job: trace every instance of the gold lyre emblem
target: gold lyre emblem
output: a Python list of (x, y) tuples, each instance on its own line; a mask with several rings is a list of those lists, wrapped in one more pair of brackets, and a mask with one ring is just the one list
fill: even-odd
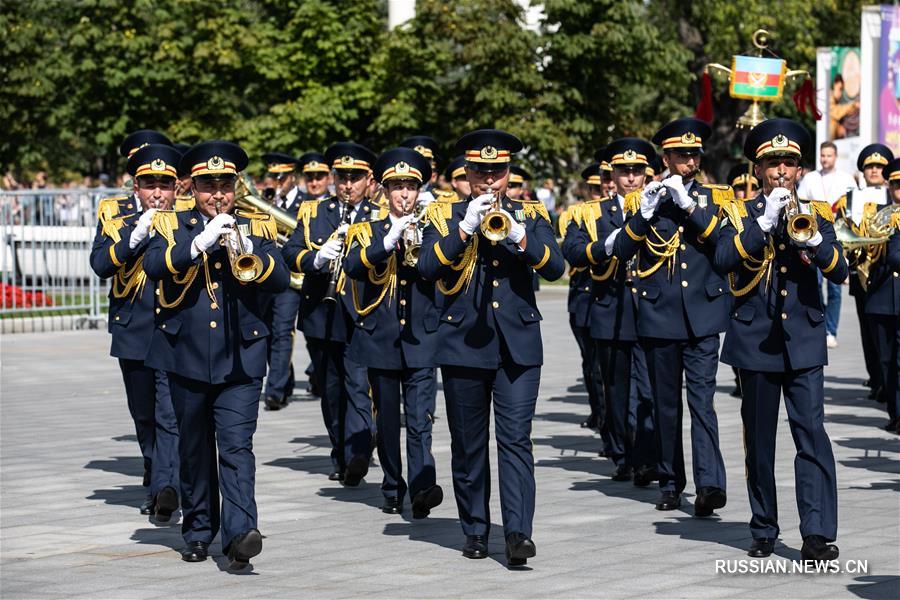
[(493, 159), (497, 158), (498, 153), (496, 148), (489, 145), (482, 148), (480, 152), (480, 157), (483, 159)]
[(786, 136), (782, 134), (779, 134), (773, 138), (771, 142), (773, 147), (779, 148), (788, 146), (788, 140)]
[(687, 132), (681, 135), (681, 144), (692, 144), (696, 143), (696, 135), (692, 132)]
[(636, 160), (637, 156), (637, 152), (632, 149), (627, 149), (623, 154), (623, 156), (624, 160), (628, 161), (632, 161)]
[(348, 155), (343, 155), (345, 156), (340, 157), (340, 165), (344, 167), (352, 167), (354, 164), (354, 160), (352, 156)]
[(394, 169), (397, 174), (405, 174), (409, 172), (410, 166), (405, 162), (401, 161), (396, 164)]
[(219, 156), (214, 156), (207, 160), (207, 168), (210, 170), (218, 170), (224, 168), (224, 163), (223, 159)]
[(151, 163), (151, 169), (155, 171), (166, 171), (166, 164), (161, 158), (155, 158)]

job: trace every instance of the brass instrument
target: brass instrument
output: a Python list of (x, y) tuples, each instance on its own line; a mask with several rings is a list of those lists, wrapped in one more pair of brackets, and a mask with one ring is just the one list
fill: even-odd
[(509, 217), (500, 211), (499, 204), (500, 200), (499, 196), (490, 185), (485, 193), (493, 194), (493, 199), (490, 208), (483, 217), (480, 228), (482, 233), (488, 240), (495, 241), (500, 241), (504, 239), (509, 235), (511, 228), (511, 223)]
[[(254, 280), (262, 273), (263, 267), (261, 259), (254, 254), (247, 252), (242, 240), (242, 235), (249, 235), (249, 225), (243, 224), (228, 232), (228, 234), (222, 238), (220, 243), (225, 246), (234, 277), (241, 282), (249, 282)], [(216, 212), (220, 215), (221, 201), (216, 201)]]
[(422, 230), (421, 225), (425, 213), (426, 205), (415, 200), (412, 210), (406, 214), (414, 214), (414, 219), (403, 232), (402, 239), (404, 243), (404, 255), (403, 264), (414, 268), (417, 264), (421, 248), (422, 238)]
[[(245, 210), (268, 214), (270, 218), (274, 220), (278, 234), (278, 242), (281, 247), (287, 242), (297, 225), (297, 218), (286, 211), (267, 202), (260, 197), (248, 175), (245, 173), (237, 179), (235, 193), (235, 205)], [(290, 270), (290, 287), (297, 290), (301, 290), (304, 274)]]
[(836, 222), (834, 228), (837, 241), (841, 244), (851, 261), (856, 263), (855, 266), (862, 289), (867, 290), (868, 276), (872, 266), (880, 257), (877, 247), (885, 244), (893, 233), (892, 223), (893, 215), (900, 212), (900, 204), (893, 203), (882, 208), (873, 215), (864, 218), (861, 227), (868, 235), (864, 236), (857, 234), (853, 229), (848, 219), (841, 219)]
[[(332, 303), (337, 301), (337, 288), (341, 273), (343, 269), (343, 261), (344, 255), (342, 251), (337, 258), (331, 260), (330, 267), (330, 278), (328, 287), (323, 300)], [(346, 224), (349, 225), (352, 217), (352, 208), (350, 204), (349, 189), (341, 203), (340, 225)], [(335, 237), (343, 243), (346, 237), (346, 233), (338, 233)]]
[[(814, 215), (801, 212), (799, 201), (797, 197), (796, 192), (791, 190), (791, 198), (785, 209), (785, 216), (787, 223), (787, 234), (794, 241), (800, 243), (804, 243), (810, 240), (817, 232), (818, 228), (816, 220)], [(784, 187), (784, 175), (779, 176), (779, 187)]]

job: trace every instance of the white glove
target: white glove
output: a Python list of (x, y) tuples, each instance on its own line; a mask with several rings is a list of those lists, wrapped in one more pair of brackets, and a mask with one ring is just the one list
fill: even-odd
[(669, 189), (676, 205), (686, 211), (693, 203), (687, 192), (686, 188), (684, 187), (682, 177), (679, 175), (672, 175), (661, 182), (665, 187)]
[(822, 243), (823, 239), (821, 234), (818, 230), (810, 239), (805, 242), (797, 242), (797, 246), (812, 248), (818, 247)]
[(514, 244), (519, 244), (526, 234), (525, 226), (513, 219), (511, 215), (501, 208), (499, 212), (503, 214), (508, 218), (511, 225), (508, 237)]
[(229, 232), (234, 225), (234, 218), (228, 214), (221, 214), (208, 221), (203, 231), (198, 234), (194, 239), (191, 248), (191, 254), (192, 258), (196, 258), (200, 253), (209, 251), (218, 241), (223, 233)]
[(347, 223), (342, 223), (338, 228), (336, 231), (339, 236), (345, 236), (349, 228), (349, 224)]
[(314, 265), (316, 269), (320, 269), (326, 264), (340, 255), (343, 247), (343, 242), (338, 239), (330, 239), (324, 243), (314, 258)]
[(604, 241), (604, 250), (608, 256), (612, 255), (615, 240), (621, 231), (621, 228), (618, 228), (611, 233)]
[(640, 212), (645, 219), (651, 218), (655, 212), (660, 200), (664, 187), (661, 182), (654, 181), (645, 186), (641, 193)]
[(148, 235), (152, 224), (152, 220), (157, 210), (156, 208), (152, 208), (146, 211), (139, 219), (134, 229), (131, 234), (129, 241), (129, 247), (132, 249), (136, 248)]
[(766, 202), (764, 214), (756, 218), (758, 223), (763, 232), (768, 232), (772, 230), (777, 223), (782, 210), (791, 198), (791, 192), (784, 188), (779, 187), (774, 189), (766, 198)]
[(383, 240), (383, 246), (386, 252), (392, 252), (401, 238), (404, 232), (408, 227), (410, 223), (414, 222), (416, 215), (410, 214), (399, 218), (392, 226)]
[(417, 198), (417, 203), (424, 207), (431, 203), (435, 198), (431, 191), (420, 191)]
[(468, 235), (471, 235), (480, 227), (484, 214), (489, 210), (494, 197), (494, 194), (482, 194), (469, 202), (465, 216), (463, 220), (460, 224), (460, 228)]

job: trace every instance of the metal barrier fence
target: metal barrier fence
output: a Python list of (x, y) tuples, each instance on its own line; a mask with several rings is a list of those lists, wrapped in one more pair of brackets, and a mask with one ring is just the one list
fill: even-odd
[(121, 189), (107, 188), (12, 190), (0, 192), (0, 316), (3, 333), (93, 326), (105, 319), (109, 283), (96, 276), (90, 268), (89, 257), (96, 226), (97, 205), (101, 199), (124, 193)]

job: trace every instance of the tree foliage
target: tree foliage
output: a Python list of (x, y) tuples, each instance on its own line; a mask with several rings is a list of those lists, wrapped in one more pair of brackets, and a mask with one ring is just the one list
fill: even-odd
[[(858, 45), (860, 0), (789, 0), (779, 3), (747, 0), (738, 4), (720, 0), (543, 0), (544, 17), (537, 31), (524, 28), (524, 10), (515, 0), (417, 1), (417, 18), (388, 32), (385, 0), (128, 0), (2, 0), (0, 59), (0, 165), (21, 170), (45, 169), (55, 172), (119, 172), (125, 164), (117, 155), (118, 142), (131, 130), (153, 127), (186, 144), (217, 137), (242, 143), (261, 171), (260, 154), (270, 149), (298, 153), (349, 138), (381, 151), (411, 134), (427, 133), (442, 142), (446, 159), (457, 136), (476, 127), (500, 127), (519, 135), (527, 145), (521, 160), (537, 174), (563, 176), (578, 172), (598, 147), (621, 135), (650, 136), (662, 122), (694, 112), (699, 74), (707, 62), (727, 62), (731, 55), (749, 49), (751, 32), (762, 26), (775, 32), (773, 48), (795, 68), (813, 69), (816, 45)], [(714, 83), (717, 119), (709, 160), (724, 169), (739, 152), (741, 136), (732, 125), (747, 105), (728, 99), (724, 81)], [(797, 116), (789, 100), (767, 110), (772, 114)]]

